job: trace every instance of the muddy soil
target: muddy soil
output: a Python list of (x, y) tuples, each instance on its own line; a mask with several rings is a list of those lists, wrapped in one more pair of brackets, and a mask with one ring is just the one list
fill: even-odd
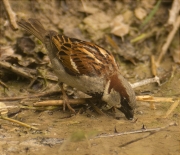
[[(33, 103), (42, 100), (59, 99), (61, 92), (52, 96), (24, 98), (25, 99), (14, 99), (14, 97), (27, 96), (32, 96), (54, 88), (60, 91), (59, 87), (56, 87), (57, 79), (52, 70), (50, 63), (43, 45), (36, 39), (28, 34), (20, 28), (18, 31), (13, 31), (10, 26), (3, 5), (1, 5), (0, 16), (1, 27), (0, 46), (1, 46), (0, 61), (5, 61), (16, 67), (21, 67), (33, 75), (41, 77), (30, 86), (32, 80), (16, 73), (9, 69), (0, 66), (0, 81), (6, 84), (7, 88), (1, 84), (0, 87), (0, 100), (7, 106), (18, 106), (14, 109), (9, 109), (8, 117), (22, 122), (38, 128), (38, 130), (30, 129), (0, 118), (0, 155), (14, 155), (18, 154), (22, 155), (26, 154), (33, 155), (61, 154), (66, 155), (100, 155), (104, 154), (111, 155), (132, 155), (136, 154), (143, 155), (180, 155), (180, 132), (178, 124), (180, 123), (180, 106), (178, 105), (166, 118), (164, 117), (173, 103), (166, 101), (154, 103), (155, 108), (148, 102), (137, 101), (134, 120), (127, 120), (124, 115), (120, 112), (118, 120), (112, 112), (104, 112), (104, 115), (100, 115), (91, 107), (86, 104), (82, 105), (74, 106), (77, 113), (76, 115), (72, 115), (69, 110), (63, 111), (61, 107), (54, 109), (42, 110), (38, 110), (22, 107), (26, 105), (32, 107)], [(146, 26), (144, 32), (153, 32), (148, 37), (138, 42), (132, 43), (131, 41), (142, 33), (142, 27), (140, 25), (157, 4), (156, 1), (132, 1), (128, 0), (118, 1), (109, 0), (99, 1), (84, 0), (80, 1), (57, 0), (51, 1), (47, 0), (27, 1), (15, 0), (10, 0), (11, 7), (17, 15), (17, 19), (33, 17), (39, 18), (46, 28), (55, 30), (68, 36), (96, 43), (107, 49), (113, 53), (120, 67), (122, 74), (132, 83), (152, 77), (150, 56), (154, 54), (157, 59), (159, 50), (162, 46), (171, 28), (163, 29), (168, 17), (168, 10), (171, 8), (172, 2), (162, 2), (157, 12), (152, 19)], [(180, 69), (178, 57), (172, 52), (177, 46), (178, 34), (174, 36), (173, 44), (164, 57), (162, 62), (159, 67), (157, 73), (162, 78), (160, 86), (155, 83), (134, 89), (137, 95), (149, 95), (177, 100), (180, 96)], [(148, 132), (129, 134), (118, 136), (99, 138), (97, 135), (121, 133), (139, 130), (154, 129), (167, 126), (174, 122), (177, 124), (156, 132)], [(122, 31), (117, 34), (112, 31), (114, 18), (123, 14), (125, 24)], [(138, 7), (144, 10), (145, 17), (141, 19), (135, 12)], [(116, 49), (113, 45), (114, 41), (122, 50)], [(4, 51), (8, 53), (8, 57), (4, 55)], [(46, 76), (51, 80), (43, 80)]]

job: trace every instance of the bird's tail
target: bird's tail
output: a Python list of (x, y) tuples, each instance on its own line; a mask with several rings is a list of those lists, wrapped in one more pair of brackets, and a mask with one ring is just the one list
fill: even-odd
[(44, 42), (44, 37), (47, 31), (46, 31), (44, 27), (38, 19), (35, 19), (31, 18), (27, 20), (27, 21), (23, 19), (22, 18), (19, 22), (18, 20), (18, 25), (23, 28), (28, 32), (32, 34), (36, 37), (42, 42)]

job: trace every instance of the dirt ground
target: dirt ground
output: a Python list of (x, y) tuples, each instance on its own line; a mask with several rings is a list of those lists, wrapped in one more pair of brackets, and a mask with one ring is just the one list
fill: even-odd
[[(59, 87), (56, 87), (57, 79), (53, 72), (44, 47), (38, 40), (28, 34), (20, 28), (16, 31), (12, 30), (8, 21), (7, 15), (2, 4), (0, 4), (0, 21), (1, 25), (0, 46), (0, 62), (7, 62), (16, 68), (28, 73), (28, 77), (12, 70), (12, 67), (7, 68), (0, 64), (0, 81), (6, 85), (0, 84), (0, 102), (2, 102), (7, 106), (17, 106), (8, 110), (8, 117), (22, 122), (38, 128), (38, 130), (31, 129), (0, 118), (0, 155), (13, 155), (17, 154), (42, 155), (50, 154), (54, 155), (58, 154), (69, 155), (136, 155), (180, 155), (180, 132), (178, 124), (180, 123), (180, 105), (177, 105), (168, 116), (167, 113), (174, 103), (168, 101), (154, 102), (155, 108), (148, 102), (137, 101), (134, 120), (127, 120), (121, 112), (117, 119), (112, 112), (104, 112), (104, 115), (97, 114), (93, 108), (86, 104), (73, 106), (78, 114), (73, 115), (67, 110), (64, 112), (61, 107), (53, 109), (33, 109), (32, 104), (37, 101), (54, 99), (58, 100), (61, 93)], [(149, 1), (138, 1), (124, 0), (120, 1), (108, 0), (99, 1), (87, 0), (51, 0), (39, 0), (35, 1), (29, 0), (24, 1), (20, 0), (10, 0), (11, 7), (16, 14), (18, 19), (31, 17), (40, 19), (43, 24), (46, 28), (55, 30), (68, 36), (84, 40), (93, 42), (107, 49), (113, 53), (123, 75), (132, 83), (154, 77), (151, 68), (151, 56), (154, 55), (156, 61), (160, 53), (162, 47), (172, 29), (171, 25), (165, 27), (169, 16), (169, 10), (171, 9), (172, 1), (162, 1), (159, 7), (155, 0)], [(157, 85), (156, 83), (150, 84), (134, 89), (137, 96), (144, 95), (149, 95), (165, 99), (170, 98), (176, 101), (180, 98), (180, 70), (179, 31), (174, 37), (170, 46), (162, 61), (157, 69), (157, 74), (160, 78), (161, 85)], [(137, 130), (144, 131), (150, 129), (156, 129), (166, 127), (167, 128), (154, 132), (148, 132), (129, 134), (128, 132)], [(155, 7), (158, 7), (155, 14), (151, 17), (150, 21), (142, 25), (149, 14), (151, 14)], [(52, 90), (57, 91), (51, 95), (41, 96), (34, 96)], [(74, 90), (67, 87), (69, 97), (73, 97)], [(146, 34), (146, 38), (136, 39), (142, 34)], [(120, 136), (114, 134), (127, 132), (128, 133)], [(34, 82), (29, 76), (37, 77)], [(120, 31), (115, 31), (116, 27), (121, 27)], [(106, 137), (97, 137), (101, 135), (106, 135)], [(172, 123), (176, 124), (172, 126), (167, 126)], [(112, 138), (108, 135), (114, 135)]]

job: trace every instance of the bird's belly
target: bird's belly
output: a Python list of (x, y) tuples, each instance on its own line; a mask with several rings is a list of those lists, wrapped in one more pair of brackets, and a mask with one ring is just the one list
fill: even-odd
[(87, 94), (103, 94), (104, 89), (105, 85), (105, 81), (104, 77), (92, 77), (84, 75), (78, 76), (74, 76), (69, 74), (65, 71), (63, 67), (59, 62), (53, 61), (52, 65), (54, 66), (54, 71), (58, 78), (60, 82), (64, 82), (64, 83), (81, 91)]

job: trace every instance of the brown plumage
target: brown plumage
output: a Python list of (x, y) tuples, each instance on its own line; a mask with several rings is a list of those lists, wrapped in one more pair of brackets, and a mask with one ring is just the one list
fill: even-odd
[(81, 91), (90, 95), (94, 96), (94, 95), (102, 97), (102, 100), (106, 101), (110, 106), (114, 106), (120, 109), (125, 115), (129, 119), (133, 117), (134, 113), (135, 104), (136, 104), (134, 91), (126, 79), (121, 75), (119, 71), (113, 55), (103, 48), (95, 44), (77, 39), (68, 37), (63, 35), (59, 35), (56, 31), (47, 31), (40, 22), (36, 19), (29, 19), (28, 21), (22, 20), (17, 23), (27, 31), (35, 36), (44, 43), (47, 49), (49, 57), (51, 61), (54, 70), (59, 79), (60, 82), (63, 82), (71, 86), (76, 88)]
[(70, 38), (66, 36), (60, 35), (56, 35), (58, 36), (52, 36), (52, 41), (56, 47), (58, 52), (57, 51), (57, 55), (59, 59), (65, 68), (70, 74), (75, 75), (86, 75), (91, 76), (98, 75), (96, 76), (102, 75), (109, 74), (117, 70), (117, 66), (111, 54), (109, 53), (104, 49), (95, 44), (93, 44), (89, 42), (79, 40), (74, 38)]

